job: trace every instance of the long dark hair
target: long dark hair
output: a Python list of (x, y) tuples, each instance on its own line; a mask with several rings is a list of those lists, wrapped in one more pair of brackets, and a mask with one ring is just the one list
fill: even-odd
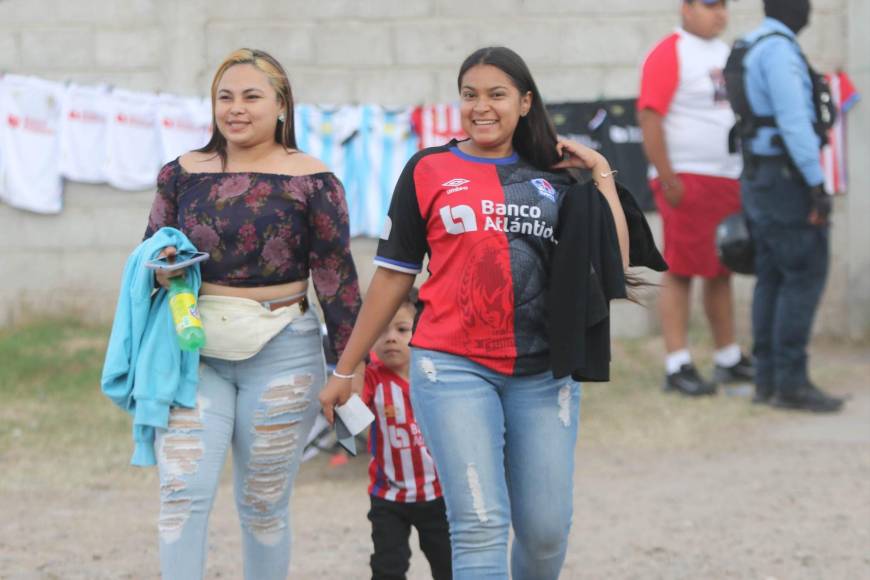
[(211, 99), (213, 115), (212, 120), (212, 134), (208, 143), (197, 151), (207, 153), (215, 153), (221, 158), (223, 168), (227, 162), (227, 141), (218, 129), (214, 113), (219, 82), (226, 71), (233, 66), (241, 64), (250, 64), (265, 74), (281, 101), (284, 121), (278, 120), (274, 136), (275, 141), (283, 146), (287, 150), (297, 150), (294, 122), (294, 103), (291, 88), (287, 74), (279, 62), (269, 54), (264, 51), (253, 49), (243, 48), (234, 51), (225, 58), (215, 73), (211, 87)]
[(461, 92), (463, 76), (473, 67), (479, 65), (490, 65), (499, 69), (507, 75), (522, 95), (530, 92), (532, 96), (531, 106), (527, 114), (520, 118), (512, 139), (513, 149), (525, 160), (540, 170), (548, 170), (559, 161), (556, 150), (557, 134), (554, 126), (544, 106), (543, 100), (529, 69), (521, 57), (509, 48), (497, 46), (478, 49), (466, 58), (460, 68), (457, 80), (458, 87)]
[[(493, 65), (509, 76), (522, 96), (530, 91), (532, 95), (531, 106), (526, 116), (520, 118), (512, 139), (512, 147), (524, 159), (540, 170), (551, 171), (552, 166), (561, 161), (556, 151), (557, 135), (555, 127), (544, 105), (543, 100), (529, 69), (521, 57), (511, 49), (504, 47), (486, 47), (477, 50), (467, 57), (461, 65), (457, 80), (457, 88), (461, 91), (463, 77), (468, 70), (477, 65)], [(626, 285), (632, 290), (640, 287), (651, 286), (636, 274), (625, 272)], [(577, 181), (582, 181), (580, 173), (575, 170), (566, 171)], [(629, 290), (629, 300), (639, 302), (636, 293)]]

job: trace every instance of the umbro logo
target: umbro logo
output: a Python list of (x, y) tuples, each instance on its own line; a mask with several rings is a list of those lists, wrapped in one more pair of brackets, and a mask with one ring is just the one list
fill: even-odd
[(449, 195), (458, 191), (469, 190), (467, 185), (471, 181), (463, 178), (454, 178), (442, 184), (443, 187), (447, 187), (446, 194)]

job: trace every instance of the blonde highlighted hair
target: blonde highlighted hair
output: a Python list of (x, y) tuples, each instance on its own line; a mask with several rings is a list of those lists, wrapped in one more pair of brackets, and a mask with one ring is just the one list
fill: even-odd
[(227, 144), (225, 137), (219, 131), (214, 114), (219, 83), (227, 70), (236, 65), (249, 64), (265, 74), (270, 84), (276, 92), (282, 106), (283, 122), (279, 118), (275, 131), (274, 140), (288, 150), (297, 150), (294, 122), (294, 105), (292, 91), (287, 74), (279, 62), (267, 52), (255, 49), (242, 48), (234, 51), (226, 57), (216, 70), (211, 87), (211, 99), (213, 115), (212, 123), (213, 129), (211, 137), (208, 143), (198, 151), (208, 153), (215, 153), (221, 157), (224, 167), (227, 160), (226, 148)]

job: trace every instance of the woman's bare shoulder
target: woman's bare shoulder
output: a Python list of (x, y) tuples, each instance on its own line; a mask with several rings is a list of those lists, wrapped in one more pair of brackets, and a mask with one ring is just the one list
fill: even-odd
[(285, 170), (288, 174), (295, 175), (303, 175), (327, 172), (332, 171), (328, 166), (319, 159), (301, 151), (294, 151), (288, 153), (282, 161)]
[(222, 165), (221, 160), (219, 155), (213, 152), (188, 151), (179, 157), (178, 162), (184, 170), (190, 173), (220, 171)]

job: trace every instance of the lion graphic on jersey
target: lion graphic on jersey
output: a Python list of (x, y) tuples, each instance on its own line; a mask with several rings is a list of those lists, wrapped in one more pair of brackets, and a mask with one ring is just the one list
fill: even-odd
[(503, 250), (498, 247), (499, 242), (492, 239), (485, 239), (472, 248), (461, 274), (458, 301), (463, 328), (467, 330), (476, 329), (475, 334), (479, 336), (482, 328), (486, 328), (486, 344), (478, 344), (487, 348), (498, 349), (513, 347), (512, 322), (512, 313), (513, 299), (510, 269), (509, 264), (500, 259)]

